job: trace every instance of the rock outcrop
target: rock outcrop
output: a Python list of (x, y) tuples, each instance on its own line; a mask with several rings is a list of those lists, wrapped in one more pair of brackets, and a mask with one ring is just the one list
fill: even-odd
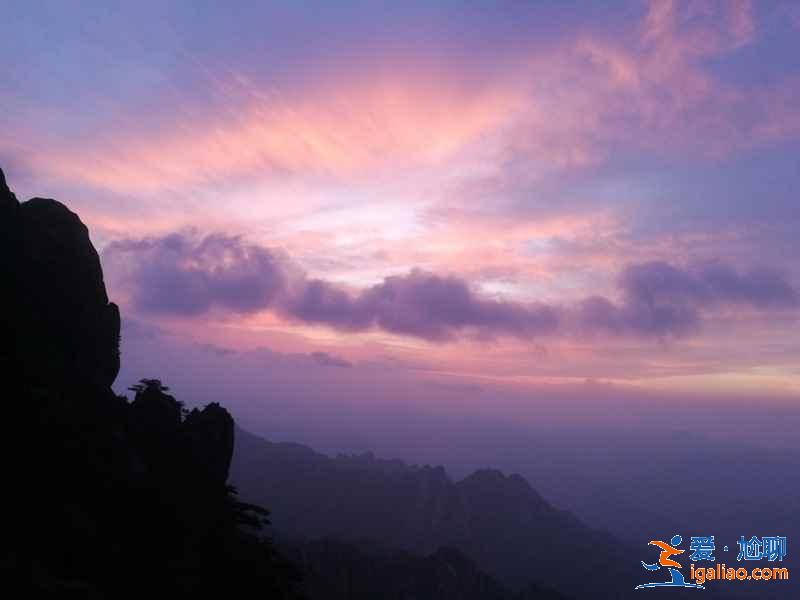
[(6, 185), (4, 176), (0, 175), (0, 216), (3, 222), (3, 274), (12, 285), (3, 300), (3, 318), (15, 347), (8, 355), (15, 372), (25, 377), (30, 386), (57, 386), (79, 382), (100, 389), (109, 387), (117, 376), (120, 365), (119, 349), (120, 319), (118, 307), (108, 300), (98, 255), (91, 243), (87, 228), (76, 215), (54, 199), (35, 198), (20, 204)]
[(218, 484), (223, 484), (227, 481), (234, 450), (234, 422), (228, 411), (216, 403), (211, 403), (202, 410), (194, 409), (187, 415), (182, 428), (183, 445), (187, 458), (187, 463), (200, 467), (198, 475), (213, 485)]
[(6, 375), (0, 457), (9, 492), (0, 496), (3, 540), (0, 550), (0, 577), (15, 597), (137, 598), (154, 592), (170, 597), (220, 596), (233, 588), (259, 588), (266, 597), (295, 598), (294, 585), (269, 545), (238, 525), (258, 525), (263, 509), (238, 502), (226, 482), (233, 449), (234, 422), (229, 413), (217, 403), (188, 413), (157, 379), (141, 381), (132, 404), (110, 389), (120, 369), (120, 313), (107, 296), (100, 260), (79, 217), (56, 200), (37, 198), (19, 204), (0, 171), (0, 278), (4, 285), (0, 301), (0, 366)]

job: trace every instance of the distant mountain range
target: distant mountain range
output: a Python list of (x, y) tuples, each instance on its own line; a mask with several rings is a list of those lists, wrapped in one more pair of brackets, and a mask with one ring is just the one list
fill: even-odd
[(398, 460), (380, 460), (369, 454), (331, 458), (299, 444), (273, 443), (238, 429), (230, 478), (244, 498), (269, 506), (275, 531), (292, 539), (335, 539), (368, 548), (377, 545), (426, 556), (443, 547), (457, 548), (505, 584), (518, 589), (535, 582), (578, 598), (627, 597), (642, 577), (636, 552), (609, 534), (593, 530), (568, 513), (552, 507), (522, 477), (488, 469), (480, 470), (460, 481), (453, 482), (442, 467), (410, 466)]

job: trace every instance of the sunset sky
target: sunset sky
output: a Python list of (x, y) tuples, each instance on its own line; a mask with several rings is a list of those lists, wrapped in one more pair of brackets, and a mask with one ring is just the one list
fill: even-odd
[[(553, 2), (261, 2), (235, 7), (213, 2), (136, 2), (119, 9), (104, 2), (32, 2), (6, 6), (0, 24), (0, 163), (17, 197), (54, 196), (82, 216), (101, 255), (110, 296), (124, 313), (123, 356), (168, 373), (182, 368), (172, 360), (205, 352), (243, 385), (245, 364), (276, 373), (271, 381), (319, 381), (361, 389), (361, 394), (419, 384), (415, 402), (460, 402), (484, 411), (488, 388), (523, 397), (526, 389), (633, 389), (648, 393), (745, 395), (797, 400), (800, 383), (800, 4), (789, 0), (589, 3)], [(123, 377), (159, 376), (129, 367)]]

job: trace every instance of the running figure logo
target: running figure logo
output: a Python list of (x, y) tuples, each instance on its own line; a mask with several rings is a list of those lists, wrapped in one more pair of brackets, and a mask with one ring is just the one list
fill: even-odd
[(674, 587), (697, 588), (704, 589), (704, 586), (691, 583), (686, 583), (682, 574), (678, 569), (682, 568), (681, 565), (670, 557), (685, 552), (675, 547), (681, 543), (682, 539), (680, 535), (674, 535), (671, 539), (669, 544), (658, 540), (653, 540), (648, 543), (661, 549), (658, 562), (653, 564), (648, 564), (642, 561), (643, 567), (649, 571), (656, 571), (665, 566), (668, 570), (671, 577), (670, 581), (664, 582), (649, 583), (638, 585), (635, 589), (645, 588), (666, 587)]

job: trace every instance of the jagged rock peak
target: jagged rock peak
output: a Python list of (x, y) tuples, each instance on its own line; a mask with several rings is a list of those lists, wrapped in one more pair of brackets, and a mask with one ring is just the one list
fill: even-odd
[(18, 207), (18, 202), (15, 195), (11, 191), (7, 185), (3, 170), (0, 167), (0, 209), (7, 209), (7, 207)]
[(211, 403), (201, 410), (194, 409), (187, 415), (183, 425), (183, 432), (190, 455), (195, 464), (202, 465), (204, 473), (210, 480), (219, 484), (224, 484), (227, 479), (234, 450), (234, 420), (228, 411), (217, 403)]
[(3, 276), (13, 281), (12, 292), (3, 299), (3, 310), (9, 321), (9, 334), (19, 341), (13, 357), (22, 376), (32, 381), (45, 381), (50, 385), (79, 384), (108, 389), (118, 373), (120, 321), (118, 307), (108, 300), (99, 257), (91, 242), (87, 229), (78, 216), (61, 203), (51, 199), (35, 198), (20, 204), (8, 188), (3, 174), (0, 178), (0, 221), (3, 233)]

